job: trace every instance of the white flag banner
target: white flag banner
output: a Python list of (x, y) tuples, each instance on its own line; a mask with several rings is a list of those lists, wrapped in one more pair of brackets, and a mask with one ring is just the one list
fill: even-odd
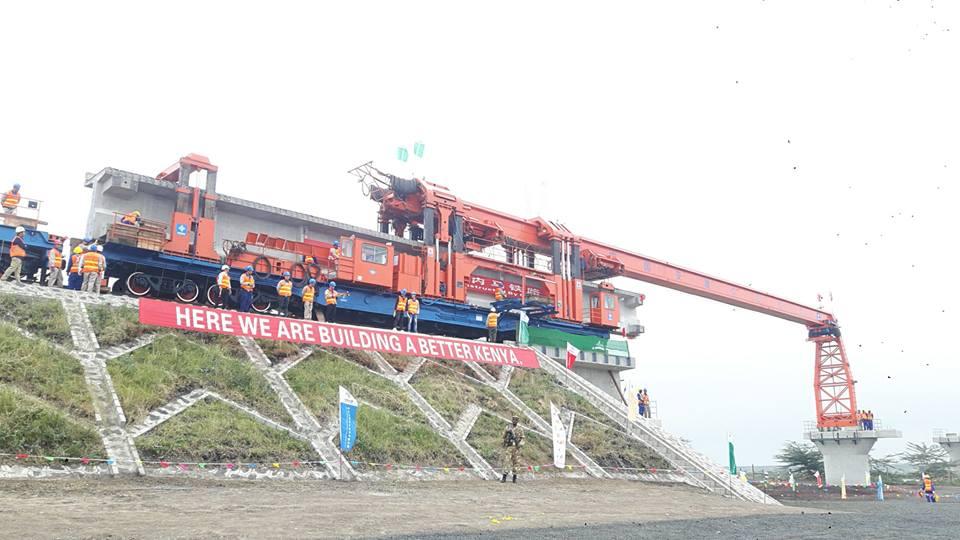
[(560, 410), (551, 401), (551, 417), (553, 442), (554, 466), (559, 469), (565, 468), (565, 461), (567, 432), (560, 415)]

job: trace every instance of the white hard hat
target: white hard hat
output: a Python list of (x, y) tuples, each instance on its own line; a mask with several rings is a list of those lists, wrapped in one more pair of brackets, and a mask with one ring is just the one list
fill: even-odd
[(492, 312), (496, 312), (496, 308), (495, 307), (491, 307), (490, 310)]
[(230, 268), (230, 266), (226, 265), (222, 265), (221, 270), (226, 271), (228, 271)]
[(99, 252), (103, 252), (103, 246), (101, 245), (97, 245), (96, 248), (97, 251)]
[(25, 232), (25, 228), (22, 226), (17, 226), (15, 230), (15, 233), (21, 233)]

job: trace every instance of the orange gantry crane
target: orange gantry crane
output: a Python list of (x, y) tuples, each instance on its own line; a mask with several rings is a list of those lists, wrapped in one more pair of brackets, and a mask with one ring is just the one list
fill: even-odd
[[(424, 241), (424, 295), (465, 301), (467, 289), (464, 285), (479, 268), (512, 272), (525, 282), (535, 282), (555, 304), (557, 318), (581, 323), (584, 305), (583, 282), (620, 276), (649, 283), (802, 324), (807, 328), (809, 341), (815, 344), (814, 386), (818, 427), (857, 426), (855, 386), (837, 323), (832, 314), (728, 281), (576, 235), (562, 225), (539, 218), (524, 219), (462, 200), (443, 186), (417, 179), (405, 179), (381, 172), (368, 163), (350, 171), (359, 178), (370, 198), (380, 204), (379, 219), (381, 231)], [(494, 262), (478, 254), (489, 246), (502, 246), (506, 260)], [(533, 263), (536, 255), (549, 258), (550, 269), (537, 268)]]

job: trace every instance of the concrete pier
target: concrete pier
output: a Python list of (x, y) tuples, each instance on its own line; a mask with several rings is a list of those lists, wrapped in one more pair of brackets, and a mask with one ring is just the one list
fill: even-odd
[(831, 485), (839, 485), (845, 475), (847, 485), (864, 485), (870, 469), (869, 460), (869, 452), (879, 438), (898, 438), (902, 436), (900, 431), (889, 429), (883, 429), (863, 430), (851, 428), (845, 428), (835, 431), (822, 431), (815, 428), (806, 430), (805, 437), (816, 445), (823, 456), (826, 482)]
[(933, 442), (937, 443), (947, 451), (951, 462), (960, 462), (960, 433), (952, 432), (948, 433), (934, 433)]

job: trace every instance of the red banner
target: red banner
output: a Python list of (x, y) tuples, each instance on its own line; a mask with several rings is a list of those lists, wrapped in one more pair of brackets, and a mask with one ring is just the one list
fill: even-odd
[[(492, 296), (498, 288), (504, 289), (507, 297), (521, 297), (522, 288), (520, 284), (505, 282), (501, 280), (481, 276), (471, 275), (466, 280), (466, 288), (471, 291), (485, 293)], [(546, 296), (545, 291), (539, 287), (528, 285), (526, 288), (526, 296)]]
[(485, 342), (407, 333), (364, 327), (306, 321), (248, 313), (243, 313), (145, 298), (139, 300), (139, 320), (141, 324), (168, 327), (184, 330), (299, 343), (322, 346), (347, 348), (396, 354), (531, 368), (540, 368), (539, 361), (532, 350)]

